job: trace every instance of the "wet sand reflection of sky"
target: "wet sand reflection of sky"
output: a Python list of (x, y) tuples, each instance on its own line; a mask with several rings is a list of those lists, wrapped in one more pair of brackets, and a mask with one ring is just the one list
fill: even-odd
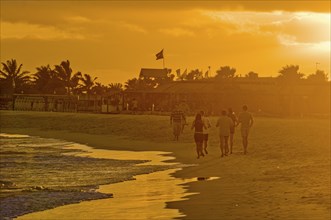
[[(173, 168), (164, 171), (160, 171), (148, 174), (138, 175), (134, 177), (135, 181), (127, 181), (114, 184), (102, 185), (97, 192), (106, 193), (111, 193), (115, 196), (110, 199), (104, 199), (82, 202), (78, 204), (68, 205), (49, 210), (34, 213), (19, 217), (18, 219), (102, 219), (172, 219), (178, 217), (185, 216), (176, 209), (166, 209), (166, 202), (185, 200), (189, 196), (198, 193), (188, 193), (184, 186), (185, 182), (186, 183), (202, 180), (214, 180), (218, 177), (197, 177), (186, 179), (175, 178), (171, 174), (182, 168)], [(84, 156), (100, 158), (129, 160), (134, 159), (149, 160), (151, 161), (142, 165), (167, 165), (164, 161), (174, 158), (169, 156), (164, 156), (165, 152), (142, 152), (120, 151), (94, 149), (85, 145), (73, 144), (66, 146), (72, 149), (78, 149), (83, 150), (88, 153), (79, 153), (79, 156)]]

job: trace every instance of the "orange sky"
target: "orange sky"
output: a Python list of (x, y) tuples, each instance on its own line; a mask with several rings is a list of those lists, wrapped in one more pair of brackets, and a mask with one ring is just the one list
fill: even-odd
[(73, 70), (97, 76), (99, 82), (106, 84), (113, 82), (124, 82), (130, 78), (137, 77), (141, 68), (162, 68), (162, 60), (155, 61), (155, 54), (164, 48), (165, 64), (174, 71), (179, 68), (182, 70), (201, 69), (205, 72), (210, 65), (212, 73), (221, 66), (228, 65), (237, 69), (237, 74), (245, 75), (250, 71), (258, 72), (260, 76), (277, 76), (280, 68), (288, 64), (300, 65), (300, 71), (307, 75), (313, 73), (318, 62), (318, 68), (330, 73), (330, 1), (217, 1), (204, 2), (194, 1), (134, 1), (69, 1), (1, 1), (1, 63), (12, 58), (23, 64), (24, 69), (34, 73), (36, 67), (49, 64), (52, 66), (66, 59), (70, 60)]

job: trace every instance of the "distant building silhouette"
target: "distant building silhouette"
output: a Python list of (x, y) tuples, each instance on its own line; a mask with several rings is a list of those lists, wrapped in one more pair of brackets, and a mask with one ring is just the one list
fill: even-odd
[(139, 73), (139, 78), (145, 77), (144, 78), (148, 77), (159, 78), (164, 78), (168, 76), (169, 70), (170, 69), (159, 69), (145, 68), (141, 68), (140, 75)]
[[(139, 103), (139, 111), (166, 114), (172, 110), (177, 104), (184, 100), (189, 107), (189, 114), (194, 114), (199, 110), (203, 109), (211, 114), (218, 115), (221, 108), (231, 106), (234, 111), (239, 111), (243, 103), (249, 105), (252, 112), (256, 114), (278, 116), (330, 116), (330, 89), (331, 81), (325, 81), (319, 82), (304, 79), (294, 82), (284, 81), (274, 77), (260, 77), (256, 78), (244, 77), (234, 77), (234, 78), (215, 80), (211, 78), (204, 80), (166, 81), (162, 80), (163, 84), (158, 84), (154, 87), (143, 87), (136, 89), (104, 95), (70, 95), (24, 94), (0, 95), (0, 109), (26, 110), (41, 111), (65, 111), (117, 113), (128, 109), (125, 105), (135, 98)], [(169, 69), (148, 69), (142, 68), (140, 74), (141, 77), (146, 77), (161, 78), (169, 75)]]

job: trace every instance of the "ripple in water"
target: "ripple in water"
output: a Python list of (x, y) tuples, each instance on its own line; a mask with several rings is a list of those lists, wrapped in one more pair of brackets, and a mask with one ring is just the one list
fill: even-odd
[(112, 197), (112, 193), (100, 192), (96, 191), (99, 185), (121, 182), (127, 180), (132, 180), (133, 176), (172, 168), (168, 165), (146, 165), (135, 166), (149, 161), (147, 160), (121, 160), (106, 158), (95, 158), (87, 155), (84, 149), (73, 147), (74, 143), (52, 139), (48, 139), (23, 135), (16, 135), (2, 134), (0, 137), (1, 148), (0, 149), (0, 200), (1, 204), (0, 215), (0, 219), (17, 217), (24, 214), (56, 207), (68, 204), (77, 203), (86, 200), (91, 200)]

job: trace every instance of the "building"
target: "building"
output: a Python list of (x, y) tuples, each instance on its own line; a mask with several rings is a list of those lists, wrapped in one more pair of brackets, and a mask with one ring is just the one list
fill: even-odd
[(324, 116), (330, 115), (330, 82), (325, 82), (315, 83), (304, 80), (293, 83), (288, 82), (286, 83), (280, 82), (277, 78), (267, 77), (260, 77), (256, 79), (252, 79), (241, 77), (218, 80), (213, 79), (184, 81), (175, 81), (161, 85), (153, 89), (130, 91), (125, 92), (125, 99), (128, 100), (135, 98), (139, 101), (141, 110), (148, 111), (152, 110), (168, 112), (181, 102), (185, 102), (190, 108), (190, 114), (194, 114), (201, 109), (215, 115), (219, 114), (220, 110), (231, 107), (236, 111), (241, 111), (242, 104), (247, 104), (250, 110), (260, 115), (291, 116), (317, 115)]

